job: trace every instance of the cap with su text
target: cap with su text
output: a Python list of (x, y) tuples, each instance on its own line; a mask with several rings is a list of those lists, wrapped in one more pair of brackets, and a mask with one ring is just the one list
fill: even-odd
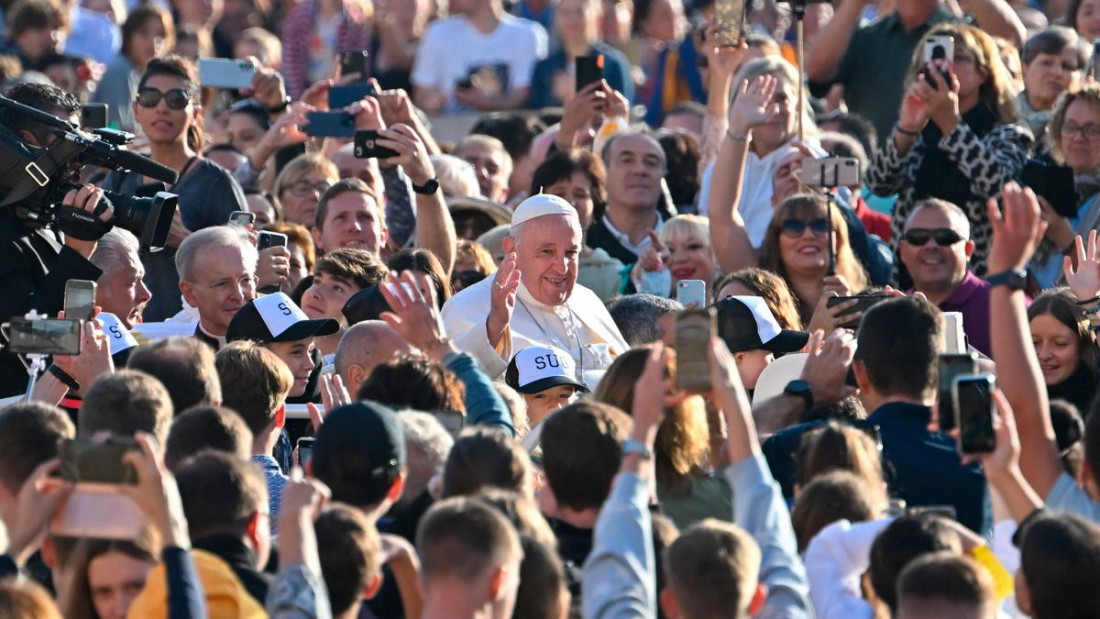
[(530, 346), (519, 351), (512, 358), (505, 373), (505, 383), (520, 393), (533, 394), (558, 386), (571, 386), (583, 391), (588, 391), (587, 387), (576, 379), (575, 362), (569, 354), (554, 347), (542, 346)]
[(226, 333), (227, 341), (252, 340), (264, 343), (297, 341), (320, 335), (330, 335), (339, 331), (339, 322), (332, 319), (311, 319), (285, 294), (280, 292), (254, 299), (241, 308), (231, 320)]

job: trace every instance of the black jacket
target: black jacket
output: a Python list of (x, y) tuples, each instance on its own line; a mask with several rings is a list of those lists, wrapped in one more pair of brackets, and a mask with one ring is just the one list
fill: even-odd
[[(0, 322), (7, 322), (13, 317), (22, 316), (31, 310), (54, 317), (63, 307), (65, 283), (70, 279), (97, 280), (102, 272), (76, 251), (58, 242), (52, 231), (31, 229), (8, 212), (9, 208), (0, 213)], [(0, 351), (0, 398), (25, 392), (27, 381), (26, 369), (19, 357), (5, 349)]]

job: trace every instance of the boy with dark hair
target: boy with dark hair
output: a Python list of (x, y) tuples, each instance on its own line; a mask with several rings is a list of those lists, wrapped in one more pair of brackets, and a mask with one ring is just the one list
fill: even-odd
[(222, 391), (214, 364), (214, 352), (210, 347), (194, 337), (172, 337), (152, 342), (134, 349), (127, 362), (128, 368), (144, 372), (158, 379), (169, 393), (175, 412), (180, 413), (194, 406), (207, 405), (215, 406), (221, 403)]
[(994, 619), (998, 616), (996, 595), (993, 580), (988, 571), (972, 559), (946, 551), (933, 553), (915, 559), (900, 574), (897, 585), (897, 611), (894, 619)]
[(378, 533), (373, 524), (358, 510), (345, 505), (335, 504), (328, 507), (317, 519), (314, 524), (323, 579), (327, 588), (333, 617), (337, 619), (351, 619), (358, 617), (362, 600), (374, 597), (382, 583), (382, 549)]
[(121, 370), (115, 373), (101, 376), (91, 386), (86, 393), (78, 415), (77, 429), (81, 437), (90, 437), (104, 431), (123, 437), (133, 437), (138, 430), (153, 434), (159, 444), (164, 444), (173, 415), (172, 403), (168, 392), (157, 379), (143, 372), (134, 370)]
[(958, 535), (942, 517), (927, 513), (900, 516), (879, 533), (871, 547), (870, 562), (868, 573), (871, 586), (876, 597), (889, 608), (891, 613), (897, 612), (897, 583), (900, 573), (916, 558), (933, 552), (948, 551), (956, 555), (961, 555), (961, 547)]
[(194, 548), (216, 555), (228, 564), (250, 595), (263, 606), (272, 577), (259, 570), (267, 563), (271, 544), (266, 483), (258, 466), (254, 463), (223, 453), (207, 451), (186, 461), (176, 469), (175, 475)]
[(498, 511), (476, 498), (454, 497), (435, 504), (424, 517), (418, 529), (416, 548), (422, 563), (422, 576), (425, 617), (453, 616), (458, 617), (482, 616), (497, 619), (512, 617), (519, 582), (520, 566), (523, 554), (518, 535), (510, 522)]
[[(300, 304), (303, 311), (311, 319), (327, 318), (339, 321), (343, 326), (346, 322), (343, 310), (349, 299), (361, 290), (380, 284), (390, 272), (376, 253), (356, 248), (340, 248), (322, 255), (314, 266), (312, 283), (302, 294)], [(316, 338), (316, 344), (322, 355), (324, 366), (334, 365), (336, 351), (342, 336), (342, 331), (331, 335)]]
[(228, 408), (217, 406), (202, 406), (188, 409), (174, 419), (170, 425), (165, 445), (164, 463), (169, 470), (175, 470), (177, 466), (189, 458), (207, 449), (231, 454), (246, 460), (251, 453), (253, 435), (239, 414)]
[(277, 534), (277, 520), (282, 496), (287, 480), (273, 454), (285, 421), (285, 402), (293, 383), (293, 377), (284, 363), (272, 352), (252, 341), (236, 341), (217, 352), (215, 362), (220, 381), (234, 388), (227, 391), (224, 404), (237, 412), (251, 431), (253, 439), (249, 452), (252, 460), (262, 467), (267, 483), (269, 499), (269, 519), (272, 526), (272, 535)]
[(1100, 597), (1096, 594), (1100, 586), (1100, 526), (1073, 514), (1063, 513), (1055, 515), (1045, 515), (1025, 523), (1022, 529), (1021, 560), (1016, 592), (1018, 607), (1035, 619), (1080, 619), (1100, 617)]

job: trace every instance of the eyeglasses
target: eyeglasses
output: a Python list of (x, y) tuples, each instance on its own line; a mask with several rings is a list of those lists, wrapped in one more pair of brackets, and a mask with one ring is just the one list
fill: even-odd
[(796, 238), (802, 236), (807, 228), (807, 226), (814, 235), (823, 235), (827, 233), (828, 225), (826, 219), (822, 218), (807, 221), (796, 219), (788, 219), (781, 222), (780, 226), (781, 234), (792, 238)]
[(295, 197), (307, 197), (313, 193), (322, 194), (332, 185), (327, 182), (309, 183), (308, 181), (298, 181), (288, 186), (285, 190)]
[(155, 108), (163, 98), (169, 108), (175, 110), (183, 110), (188, 106), (191, 101), (191, 95), (188, 90), (180, 88), (176, 89), (171, 89), (165, 92), (152, 88), (143, 88), (137, 94), (137, 102), (139, 106), (146, 108)]
[(1061, 129), (1061, 135), (1064, 137), (1072, 137), (1075, 135), (1079, 135), (1084, 139), (1091, 141), (1100, 139), (1100, 124), (1093, 124), (1079, 125), (1075, 123), (1067, 121), (1063, 125)]
[(943, 247), (950, 246), (964, 239), (963, 237), (953, 230), (949, 228), (926, 229), (922, 228), (914, 228), (904, 232), (903, 239), (908, 243), (915, 246), (924, 246), (930, 238), (935, 241), (936, 245)]

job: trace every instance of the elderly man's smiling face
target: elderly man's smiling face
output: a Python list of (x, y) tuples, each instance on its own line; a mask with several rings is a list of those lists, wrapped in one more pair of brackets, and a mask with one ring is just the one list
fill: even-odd
[(505, 251), (517, 253), (517, 266), (521, 273), (521, 281), (533, 297), (541, 303), (553, 306), (565, 303), (570, 296), (577, 279), (582, 237), (579, 220), (574, 217), (555, 215), (544, 215), (527, 221), (512, 231), (513, 236), (504, 240)]

